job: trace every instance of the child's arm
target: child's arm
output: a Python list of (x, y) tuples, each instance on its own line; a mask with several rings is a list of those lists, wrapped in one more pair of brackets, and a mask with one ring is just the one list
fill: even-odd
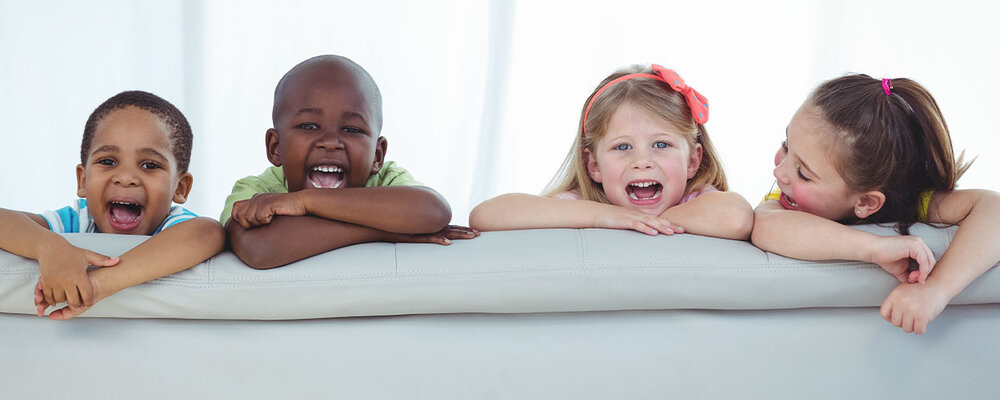
[(483, 202), (472, 211), (469, 218), (471, 228), (484, 231), (546, 228), (600, 228), (629, 229), (652, 235), (660, 233), (671, 234), (685, 230), (665, 219), (617, 206), (585, 200), (558, 199), (518, 193), (511, 193), (498, 196)]
[[(120, 256), (118, 265), (113, 268), (100, 268), (89, 271), (88, 275), (94, 287), (94, 303), (123, 289), (145, 282), (185, 270), (215, 255), (223, 249), (225, 238), (222, 228), (214, 219), (199, 217), (178, 223), (164, 230)], [(89, 307), (92, 303), (80, 307), (70, 306), (51, 312), (49, 318), (54, 319), (67, 319), (77, 316)], [(43, 301), (40, 305), (44, 307), (54, 305)], [(36, 303), (40, 300), (36, 292)]]
[(38, 260), (42, 285), (42, 293), (45, 299), (53, 304), (64, 301), (73, 306), (81, 307), (95, 303), (94, 289), (87, 275), (88, 265), (111, 266), (117, 263), (118, 259), (109, 257), (71, 245), (65, 238), (47, 229), (48, 224), (40, 215), (0, 209), (0, 248), (12, 253)]
[(754, 222), (754, 211), (746, 200), (735, 192), (714, 191), (702, 194), (689, 201), (668, 209), (660, 216), (683, 227), (686, 233), (740, 240), (746, 240), (750, 238)]
[(226, 225), (226, 231), (232, 251), (247, 265), (256, 269), (267, 269), (282, 266), (298, 260), (328, 251), (355, 244), (373, 242), (384, 242), (431, 243), (447, 245), (454, 239), (469, 239), (479, 235), (476, 231), (464, 227), (448, 226), (433, 234), (401, 234), (383, 231), (368, 227), (311, 216), (287, 216), (281, 215), (272, 219), (270, 223), (247, 230), (234, 220), (230, 220)]
[(407, 234), (424, 234), (442, 231), (451, 219), (451, 211), (446, 201), (435, 191), (427, 187), (413, 186), (381, 186), (383, 187), (349, 188), (330, 190), (309, 189), (291, 193), (261, 193), (248, 200), (234, 204), (231, 218), (245, 229), (268, 224), (276, 215), (297, 216), (307, 215), (369, 227), (383, 231)]
[(886, 320), (908, 332), (925, 333), (927, 324), (941, 312), (951, 299), (962, 291), (973, 281), (1000, 261), (1000, 247), (995, 244), (1000, 235), (1000, 193), (984, 190), (957, 190), (933, 195), (929, 209), (929, 218), (932, 223), (959, 224), (958, 229), (953, 239), (924, 285), (903, 284), (893, 290), (882, 305), (881, 314)]
[[(752, 243), (760, 249), (785, 256), (806, 260), (823, 260), (836, 259), (865, 261), (877, 264), (902, 282), (923, 282), (935, 264), (934, 255), (919, 236), (880, 236), (848, 227), (837, 222), (804, 212), (784, 209), (774, 200), (768, 200), (757, 207), (751, 237)], [(911, 257), (920, 266), (918, 271), (908, 271)]]

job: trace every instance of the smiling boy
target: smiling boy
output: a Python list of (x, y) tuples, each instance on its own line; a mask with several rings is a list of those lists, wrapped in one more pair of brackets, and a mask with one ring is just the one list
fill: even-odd
[(450, 244), (450, 239), (472, 238), (477, 232), (467, 228), (447, 226), (452, 213), (445, 199), (432, 189), (422, 186), (405, 170), (386, 160), (387, 140), (380, 135), (382, 124), (382, 100), (374, 79), (360, 66), (343, 56), (323, 55), (303, 61), (285, 74), (276, 86), (272, 114), (273, 126), (265, 135), (268, 160), (274, 165), (258, 176), (250, 176), (237, 181), (220, 218), (234, 253), (249, 266), (260, 269), (278, 267), (319, 253), (354, 244), (377, 241)]
[[(36, 289), (35, 302), (40, 316), (49, 307), (65, 301), (68, 306), (51, 312), (50, 319), (67, 319), (78, 315), (100, 300), (125, 288), (186, 269), (219, 252), (225, 243), (222, 229), (215, 220), (200, 217), (171, 202), (185, 203), (194, 179), (188, 171), (192, 138), (191, 129), (184, 115), (166, 100), (147, 92), (129, 91), (114, 96), (102, 103), (90, 116), (85, 126), (81, 149), (81, 164), (76, 167), (79, 199), (70, 206), (38, 214), (0, 209), (0, 249), (38, 260), (41, 275)], [(57, 233), (105, 233), (155, 235), (116, 259), (74, 246)], [(109, 268), (87, 269), (90, 265)]]

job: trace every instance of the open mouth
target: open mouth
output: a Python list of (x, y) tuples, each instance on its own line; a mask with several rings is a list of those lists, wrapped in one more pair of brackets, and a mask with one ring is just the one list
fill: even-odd
[(114, 200), (105, 205), (108, 212), (108, 220), (112, 229), (117, 232), (130, 232), (138, 228), (142, 220), (144, 207), (140, 204), (136, 202), (124, 200)]
[(322, 166), (316, 166), (309, 172), (308, 177), (309, 183), (315, 188), (338, 188), (342, 186), (345, 180), (345, 174), (341, 167), (333, 165), (326, 165)]
[(662, 186), (660, 183), (653, 181), (636, 181), (628, 184), (625, 189), (626, 192), (633, 203), (644, 203), (655, 202), (660, 198), (662, 191)]
[(783, 208), (791, 210), (799, 210), (799, 205), (795, 202), (793, 198), (789, 196), (782, 192), (779, 198), (779, 203)]

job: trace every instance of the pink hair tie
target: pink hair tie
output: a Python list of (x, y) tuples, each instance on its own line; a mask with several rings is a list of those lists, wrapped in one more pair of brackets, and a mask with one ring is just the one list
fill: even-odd
[(882, 79), (882, 87), (884, 92), (887, 96), (891, 96), (892, 94), (891, 90), (893, 89), (893, 85), (892, 84), (891, 79)]
[(674, 71), (652, 63), (653, 74), (643, 73), (635, 73), (622, 76), (609, 82), (598, 90), (591, 98), (585, 110), (583, 122), (583, 134), (586, 135), (586, 127), (590, 108), (599, 96), (607, 89), (617, 83), (623, 81), (638, 78), (649, 78), (661, 81), (668, 84), (673, 90), (680, 93), (685, 96), (686, 101), (691, 111), (693, 119), (700, 124), (705, 124), (708, 120), (708, 100), (702, 95), (689, 86), (685, 84), (684, 80)]

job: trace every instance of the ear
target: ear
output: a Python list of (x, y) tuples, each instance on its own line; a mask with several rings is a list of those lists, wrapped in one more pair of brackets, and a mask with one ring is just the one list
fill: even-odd
[(701, 161), (702, 161), (703, 151), (702, 145), (700, 143), (696, 143), (694, 147), (691, 150), (689, 156), (687, 172), (687, 179), (691, 179), (695, 177), (700, 167)]
[(186, 172), (180, 175), (176, 188), (175, 189), (173, 199), (172, 199), (174, 203), (182, 204), (185, 203), (188, 196), (192, 187), (193, 181), (193, 177), (190, 172)]
[(879, 191), (870, 191), (861, 194), (854, 208), (855, 218), (863, 219), (879, 211), (884, 204), (885, 200), (885, 195)]
[(78, 186), (77, 193), (78, 197), (82, 198), (86, 198), (86, 190), (85, 186), (86, 180), (86, 172), (85, 168), (82, 164), (78, 164), (76, 168), (76, 174)]
[(584, 149), (583, 152), (584, 158), (586, 165), (588, 174), (591, 178), (593, 180), (598, 183), (602, 183), (602, 178), (599, 166), (595, 155), (588, 149)]
[(267, 156), (268, 160), (275, 166), (281, 167), (282, 161), (279, 148), (279, 133), (273, 127), (267, 130), (265, 137)]
[(375, 155), (372, 167), (371, 174), (377, 174), (380, 170), (384, 162), (385, 155), (387, 150), (387, 139), (381, 136), (379, 136), (376, 143), (375, 150)]

